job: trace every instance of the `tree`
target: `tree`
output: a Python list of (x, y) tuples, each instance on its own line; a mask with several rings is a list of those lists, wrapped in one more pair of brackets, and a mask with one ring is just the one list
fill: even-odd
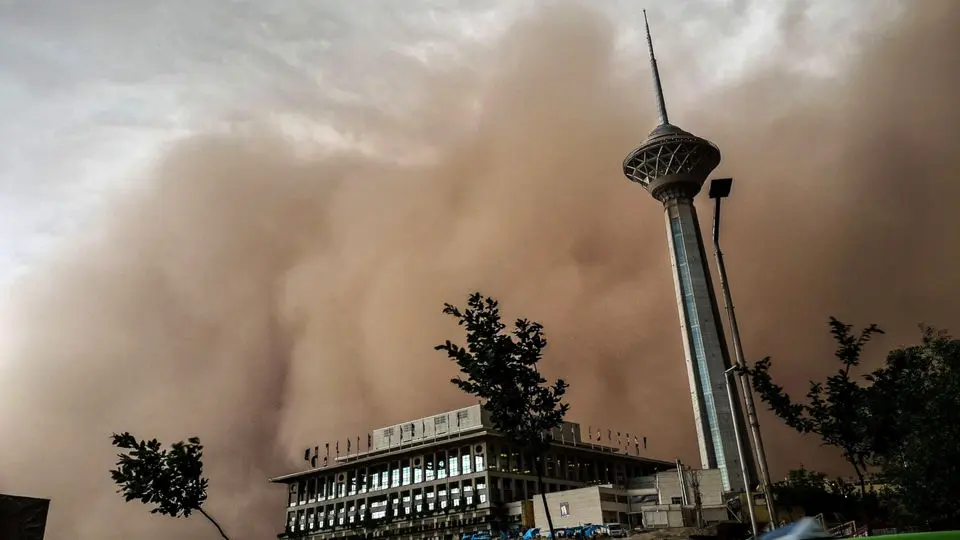
[(802, 467), (789, 471), (786, 479), (775, 483), (772, 487), (779, 508), (789, 511), (798, 507), (802, 508), (806, 515), (824, 514), (830, 516), (847, 513), (850, 505), (845, 488), (851, 486), (840, 479), (832, 482), (828, 480), (827, 475), (819, 472), (808, 470)]
[(544, 482), (544, 457), (549, 449), (552, 439), (549, 431), (560, 426), (570, 406), (561, 401), (569, 385), (559, 378), (551, 385), (539, 372), (537, 367), (547, 343), (541, 324), (524, 319), (517, 319), (509, 333), (501, 319), (498, 301), (475, 292), (469, 296), (466, 309), (462, 310), (451, 304), (444, 304), (443, 313), (455, 317), (466, 332), (466, 348), (448, 341), (434, 349), (446, 352), (449, 359), (455, 361), (464, 377), (452, 378), (451, 382), (464, 392), (476, 396), (483, 404), (495, 429), (510, 442), (528, 453), (534, 460), (539, 490), (552, 537), (556, 538), (551, 515), (547, 503)]
[(208, 478), (203, 477), (203, 447), (195, 436), (186, 442), (175, 442), (167, 451), (157, 439), (139, 440), (128, 432), (112, 435), (112, 445), (122, 450), (118, 455), (117, 468), (109, 471), (113, 480), (119, 486), (118, 493), (122, 494), (126, 502), (139, 500), (144, 504), (155, 505), (150, 513), (187, 518), (196, 510), (215, 526), (224, 540), (229, 540), (222, 528), (202, 507), (207, 497)]
[[(836, 355), (843, 365), (838, 373), (827, 378), (825, 383), (811, 383), (806, 403), (796, 403), (769, 377), (770, 358), (764, 358), (750, 371), (755, 389), (775, 413), (799, 432), (817, 434), (825, 444), (838, 447), (857, 473), (860, 509), (867, 516), (885, 513), (891, 520), (914, 523), (921, 521), (932, 528), (953, 527), (960, 523), (960, 504), (953, 494), (960, 493), (960, 419), (960, 342), (943, 332), (922, 325), (922, 344), (889, 351), (884, 366), (864, 376), (862, 383), (854, 380), (850, 369), (859, 365), (862, 349), (872, 336), (883, 332), (873, 324), (854, 336), (849, 326), (831, 318), (831, 331), (838, 345)], [(878, 492), (867, 493), (865, 477), (869, 467), (879, 471), (875, 478), (885, 484)]]
[(953, 339), (945, 332), (921, 325), (922, 341), (920, 345), (893, 350), (888, 354), (886, 365), (869, 375), (874, 412), (878, 425), (875, 437), (875, 464), (881, 468), (880, 479), (891, 487), (898, 505), (915, 520), (924, 522), (933, 528), (951, 528), (960, 525), (960, 505), (955, 494), (960, 494), (960, 403), (960, 340)]
[(866, 476), (872, 454), (871, 429), (874, 425), (870, 409), (870, 395), (866, 388), (856, 382), (851, 374), (851, 369), (859, 365), (862, 350), (875, 334), (883, 334), (882, 330), (873, 323), (855, 335), (852, 331), (852, 327), (831, 317), (829, 323), (833, 337), (837, 344), (835, 355), (842, 365), (837, 373), (826, 378), (824, 382), (811, 382), (807, 396), (807, 403), (795, 403), (781, 386), (774, 383), (769, 371), (771, 360), (769, 356), (762, 359), (749, 371), (755, 390), (774, 413), (788, 425), (799, 432), (817, 434), (824, 444), (838, 448), (844, 458), (853, 468), (858, 479), (861, 495), (866, 496)]
[(685, 475), (687, 479), (687, 483), (694, 496), (694, 508), (697, 526), (698, 529), (702, 529), (704, 525), (701, 482), (701, 475), (699, 471), (688, 468)]

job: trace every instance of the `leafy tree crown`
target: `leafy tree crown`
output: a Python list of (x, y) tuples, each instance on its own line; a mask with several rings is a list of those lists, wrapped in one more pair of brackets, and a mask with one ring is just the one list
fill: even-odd
[(498, 301), (475, 292), (469, 296), (466, 309), (446, 303), (442, 312), (457, 319), (466, 332), (466, 347), (448, 341), (434, 348), (443, 352), (459, 366), (462, 375), (450, 381), (464, 392), (474, 395), (483, 403), (494, 427), (512, 442), (522, 446), (535, 455), (541, 455), (550, 445), (549, 431), (561, 425), (569, 406), (562, 401), (569, 385), (561, 378), (550, 384), (539, 372), (537, 367), (547, 343), (542, 324), (525, 319), (517, 319), (510, 332), (502, 321)]
[(195, 436), (186, 442), (173, 443), (169, 449), (163, 449), (158, 439), (138, 440), (128, 432), (112, 435), (112, 445), (122, 450), (118, 455), (117, 468), (110, 471), (112, 479), (119, 487), (118, 491), (127, 502), (138, 500), (145, 504), (154, 505), (151, 513), (179, 517), (188, 517), (194, 511), (200, 511), (207, 497), (208, 480), (203, 477), (203, 447)]

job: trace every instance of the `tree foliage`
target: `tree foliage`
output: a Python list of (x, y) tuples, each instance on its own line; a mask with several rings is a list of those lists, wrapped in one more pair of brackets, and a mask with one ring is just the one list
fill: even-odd
[(227, 537), (220, 526), (202, 507), (207, 498), (208, 479), (203, 476), (203, 447), (197, 437), (172, 444), (167, 451), (157, 439), (139, 440), (128, 432), (112, 435), (112, 444), (121, 450), (115, 469), (110, 470), (111, 479), (119, 486), (118, 491), (127, 503), (138, 499), (142, 504), (153, 505), (150, 513), (179, 517), (189, 517), (194, 511), (199, 512), (215, 525), (223, 538)]
[(479, 293), (473, 293), (468, 300), (467, 308), (462, 311), (452, 304), (445, 304), (443, 312), (458, 319), (458, 324), (465, 328), (467, 347), (460, 347), (449, 340), (435, 349), (447, 352), (448, 357), (456, 362), (465, 377), (454, 378), (450, 381), (466, 393), (474, 395), (482, 401), (496, 429), (512, 442), (535, 455), (540, 455), (549, 448), (550, 440), (549, 431), (560, 426), (570, 406), (561, 401), (569, 385), (562, 379), (558, 379), (550, 386), (536, 368), (547, 344), (541, 324), (524, 319), (517, 319), (511, 332), (505, 333), (506, 326), (501, 320), (498, 302), (492, 298), (485, 298)]
[[(811, 382), (805, 403), (796, 402), (770, 377), (770, 357), (760, 360), (750, 371), (754, 388), (774, 413), (799, 432), (816, 434), (824, 444), (839, 448), (843, 456), (853, 467), (859, 479), (861, 509), (886, 514), (891, 520), (935, 527), (954, 527), (960, 524), (960, 447), (960, 439), (960, 342), (943, 332), (922, 325), (922, 344), (891, 350), (883, 366), (857, 379), (850, 371), (859, 365), (863, 348), (880, 329), (872, 324), (855, 335), (850, 326), (831, 318), (830, 328), (837, 345), (835, 355), (842, 365), (837, 373), (826, 378), (824, 382)], [(875, 472), (874, 481), (885, 485), (878, 493), (867, 493), (865, 477), (869, 471)]]
[(459, 389), (480, 399), (489, 415), (494, 428), (512, 443), (526, 451), (535, 460), (538, 482), (548, 520), (553, 531), (552, 521), (547, 508), (542, 479), (543, 473), (543, 457), (551, 443), (550, 431), (560, 426), (570, 406), (562, 401), (569, 384), (560, 378), (551, 384), (539, 373), (537, 367), (547, 343), (541, 324), (524, 319), (516, 319), (510, 332), (501, 319), (498, 301), (473, 292), (469, 297), (464, 310), (446, 303), (442, 312), (455, 318), (466, 333), (466, 347), (460, 346), (448, 340), (435, 348), (446, 353), (458, 366), (463, 376), (451, 380)]
[(871, 456), (872, 446), (870, 434), (874, 419), (871, 414), (869, 392), (853, 378), (850, 370), (860, 365), (862, 350), (874, 335), (884, 333), (880, 328), (872, 324), (856, 334), (852, 331), (853, 327), (831, 317), (829, 323), (836, 345), (835, 356), (841, 364), (836, 374), (827, 377), (823, 382), (811, 382), (806, 397), (806, 403), (796, 402), (787, 394), (782, 386), (775, 384), (769, 372), (771, 357), (762, 358), (749, 372), (755, 390), (775, 414), (791, 427), (800, 432), (816, 434), (824, 444), (838, 448), (857, 474), (862, 494), (866, 491), (865, 482)]
[(852, 486), (841, 479), (830, 481), (826, 474), (801, 468), (789, 471), (785, 480), (773, 484), (773, 491), (779, 508), (789, 510), (798, 507), (803, 509), (807, 515), (823, 514), (829, 516), (843, 515), (855, 510), (851, 504)]
[(917, 520), (938, 528), (960, 526), (960, 410), (960, 341), (930, 327), (921, 326), (922, 344), (893, 350), (889, 353), (885, 367), (874, 372), (869, 376), (878, 426), (874, 436), (874, 462), (881, 470), (880, 479), (892, 487), (904, 511)]

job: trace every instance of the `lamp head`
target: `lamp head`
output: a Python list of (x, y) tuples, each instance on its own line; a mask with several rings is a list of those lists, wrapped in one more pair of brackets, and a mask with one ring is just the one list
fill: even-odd
[(709, 196), (712, 199), (720, 199), (728, 197), (730, 193), (733, 179), (731, 178), (717, 178), (710, 181)]

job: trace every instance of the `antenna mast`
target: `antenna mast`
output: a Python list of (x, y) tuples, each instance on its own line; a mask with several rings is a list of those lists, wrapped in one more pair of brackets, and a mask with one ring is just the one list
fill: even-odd
[(650, 59), (658, 107), (659, 119), (659, 125), (667, 125), (669, 122), (657, 62), (655, 57), (650, 29), (646, 14), (646, 10), (643, 10), (644, 19)]

